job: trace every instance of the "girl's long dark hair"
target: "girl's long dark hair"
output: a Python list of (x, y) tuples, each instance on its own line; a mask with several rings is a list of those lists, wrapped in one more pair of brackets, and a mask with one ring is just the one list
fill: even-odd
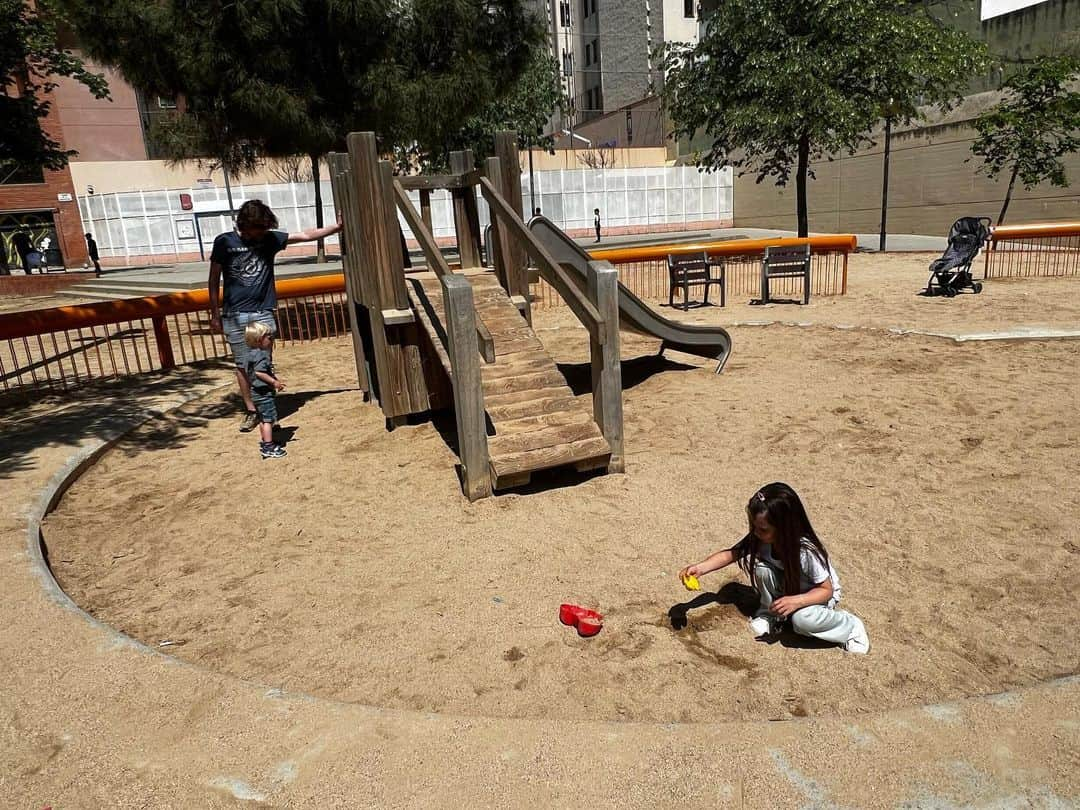
[(750, 499), (747, 508), (749, 532), (733, 549), (739, 566), (747, 573), (755, 587), (754, 574), (755, 565), (760, 556), (762, 542), (755, 536), (753, 521), (759, 515), (764, 514), (776, 532), (772, 553), (783, 565), (785, 595), (800, 594), (801, 546), (804, 541), (820, 559), (825, 567), (829, 567), (828, 555), (812, 526), (800, 498), (790, 486), (781, 482), (774, 482), (761, 487)]

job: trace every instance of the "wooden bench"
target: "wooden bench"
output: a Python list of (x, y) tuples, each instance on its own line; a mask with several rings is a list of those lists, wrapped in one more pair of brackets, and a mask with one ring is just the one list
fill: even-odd
[(804, 246), (790, 247), (766, 247), (761, 267), (761, 298), (757, 303), (766, 304), (770, 302), (770, 280), (780, 278), (803, 278), (803, 305), (808, 304), (811, 290), (811, 261), (810, 244)]
[(707, 253), (703, 251), (700, 253), (676, 255), (670, 253), (667, 258), (670, 285), (669, 292), (669, 306), (674, 307), (674, 295), (677, 288), (682, 290), (683, 303), (682, 308), (686, 312), (689, 308), (689, 287), (705, 287), (703, 304), (708, 305), (709, 288), (714, 285), (720, 286), (720, 307), (726, 306), (725, 283), (725, 270), (721, 259), (715, 266), (719, 267), (719, 277), (713, 277)]

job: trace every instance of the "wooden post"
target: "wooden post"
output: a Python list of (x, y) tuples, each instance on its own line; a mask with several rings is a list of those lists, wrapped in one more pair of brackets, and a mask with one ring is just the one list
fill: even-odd
[(451, 364), (454, 405), (464, 494), (472, 501), (491, 495), (491, 484), (483, 393), (477, 347), (475, 312), (472, 287), (462, 275), (450, 274), (439, 279), (443, 290), (446, 320), (447, 346)]
[(609, 472), (624, 472), (622, 384), (619, 338), (618, 273), (608, 261), (590, 261), (588, 265), (588, 284), (589, 298), (604, 320), (601, 327), (606, 335), (602, 343), (595, 336), (590, 338), (594, 417), (611, 449)]
[(347, 139), (353, 171), (354, 198), (361, 225), (359, 236), (364, 250), (360, 273), (372, 295), (365, 303), (370, 320), (374, 361), (378, 383), (379, 401), (390, 428), (404, 424), (407, 414), (427, 410), (427, 403), (413, 403), (410, 388), (410, 363), (405, 344), (395, 335), (392, 340), (385, 330), (394, 328), (384, 324), (382, 312), (386, 310), (408, 310), (410, 306), (401, 265), (394, 266), (394, 251), (401, 252), (398, 233), (388, 233), (387, 196), (379, 163), (374, 132), (350, 133)]
[(420, 199), (421, 217), (430, 234), (433, 233), (431, 206), (431, 193), (429, 189), (421, 189), (419, 193)]
[[(454, 217), (461, 267), (465, 269), (481, 267), (480, 231), (475, 189), (471, 186), (452, 189)], [(471, 150), (450, 152), (450, 163), (452, 173), (460, 175), (473, 171), (473, 160)]]
[[(521, 285), (516, 282), (517, 276), (513, 269), (513, 249), (514, 237), (506, 222), (500, 220), (492, 210), (491, 214), (492, 254), (492, 263), (500, 283), (517, 306), (528, 323), (532, 326), (532, 315), (527, 286), (523, 288), (525, 292), (515, 292), (514, 289), (521, 289)], [(487, 176), (501, 197), (506, 198), (504, 185), (506, 181), (501, 169), (500, 158), (491, 157), (486, 160), (485, 168)]]
[[(513, 131), (502, 131), (495, 134), (495, 153), (500, 162), (502, 181), (500, 185), (501, 195), (517, 215), (522, 216), (522, 203), (519, 155), (517, 141), (517, 133)], [(527, 275), (527, 257), (524, 248), (511, 240), (508, 246), (508, 282), (507, 291), (512, 296), (520, 295), (529, 300), (529, 291)], [(527, 221), (532, 212), (528, 216), (524, 216), (522, 222)]]
[(355, 208), (351, 203), (350, 190), (350, 175), (347, 154), (331, 153), (327, 156), (335, 208), (341, 213), (343, 225), (339, 238), (346, 289), (346, 310), (353, 347), (359, 387), (365, 399), (369, 398), (371, 393), (370, 370), (367, 360), (362, 332), (363, 319), (359, 315), (359, 310), (362, 306), (358, 289), (360, 243), (355, 233), (358, 225)]

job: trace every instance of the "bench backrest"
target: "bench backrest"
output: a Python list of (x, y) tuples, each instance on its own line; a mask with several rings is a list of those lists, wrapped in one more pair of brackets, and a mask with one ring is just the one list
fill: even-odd
[(809, 270), (811, 258), (810, 245), (790, 247), (786, 246), (766, 247), (764, 256), (763, 265), (766, 273), (771, 276), (782, 274), (800, 275), (805, 273)]
[(707, 252), (703, 251), (699, 253), (687, 254), (668, 254), (667, 259), (669, 274), (674, 278), (686, 275), (693, 277), (700, 274), (709, 272), (709, 265)]

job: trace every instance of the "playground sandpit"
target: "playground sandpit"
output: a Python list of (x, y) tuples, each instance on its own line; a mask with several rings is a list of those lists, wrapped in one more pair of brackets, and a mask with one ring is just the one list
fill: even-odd
[[(624, 335), (627, 475), (552, 477), (525, 490), (470, 504), (461, 497), (442, 423), (411, 425), (387, 434), (379, 411), (358, 397), (347, 339), (279, 349), (278, 362), (291, 392), (281, 400), (290, 456), (261, 463), (253, 437), (237, 434), (234, 407), (223, 395), (201, 400), (130, 435), (75, 484), (44, 526), (51, 565), (65, 590), (90, 613), (151, 647), (199, 665), (273, 687), (386, 707), (467, 715), (672, 722), (852, 715), (1022, 687), (1076, 671), (1080, 537), (1076, 411), (1080, 410), (1076, 342), (964, 344), (871, 331), (773, 326), (732, 328), (735, 352), (723, 376), (696, 358), (651, 359), (656, 343)], [(703, 594), (687, 593), (676, 578), (679, 567), (737, 539), (746, 530), (741, 506), (759, 484), (787, 480), (801, 493), (843, 579), (844, 605), (865, 619), (873, 646), (869, 656), (855, 656), (787, 636), (770, 645), (752, 639), (740, 608), (750, 594), (734, 569), (703, 578)], [(584, 334), (564, 311), (538, 313), (537, 326), (577, 391), (588, 385)], [(570, 601), (598, 608), (607, 616), (601, 634), (585, 640), (558, 622), (559, 604)], [(696, 319), (738, 320), (735, 310), (693, 312)], [(794, 319), (815, 314), (814, 306), (781, 310)], [(684, 628), (672, 628), (671, 610), (687, 613)]]

